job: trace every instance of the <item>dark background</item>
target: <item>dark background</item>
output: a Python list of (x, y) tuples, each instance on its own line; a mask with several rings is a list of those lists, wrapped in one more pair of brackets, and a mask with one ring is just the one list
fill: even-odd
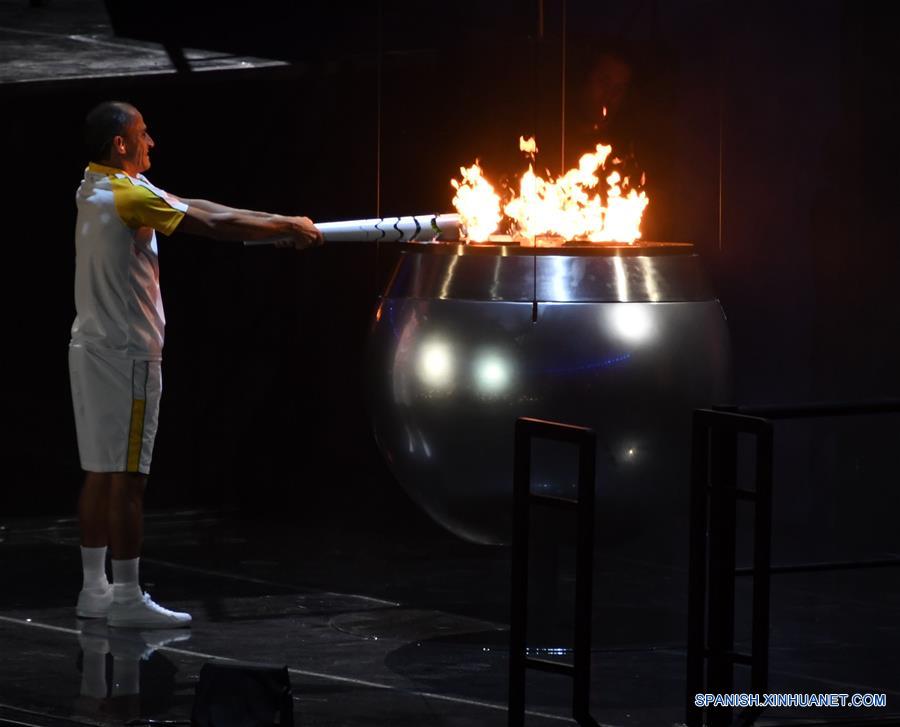
[[(694, 1), (545, 3), (507, 2), (373, 3), (368, 11), (321, 4), (315, 9), (262, 2), (193, 12), (175, 25), (127, 16), (128, 3), (108, 3), (117, 31), (182, 45), (212, 47), (293, 61), (288, 69), (113, 79), (0, 88), (0, 151), (5, 165), (4, 203), (2, 408), (5, 423), (0, 514), (72, 513), (80, 480), (65, 352), (72, 318), (74, 193), (86, 162), (80, 140), (82, 118), (94, 103), (114, 97), (139, 106), (156, 141), (149, 179), (176, 194), (327, 220), (450, 211), (450, 178), (478, 156), (492, 177), (521, 170), (517, 136), (537, 133), (540, 165), (559, 170), (563, 44), (567, 54), (567, 113), (578, 99), (573, 87), (583, 58), (608, 45), (626, 50), (636, 71), (626, 106), (650, 196), (644, 238), (694, 241), (719, 292), (732, 332), (737, 404), (897, 397), (900, 348), (893, 295), (900, 263), (900, 225), (896, 212), (900, 142), (896, 46), (887, 12), (878, 5), (827, 0), (741, 4)], [(298, 520), (412, 507), (381, 462), (368, 428), (362, 387), (365, 334), (391, 251), (370, 246), (338, 245), (304, 253), (213, 242), (177, 233), (160, 241), (163, 292), (167, 316), (163, 403), (148, 506), (217, 508)], [(896, 417), (795, 427), (782, 433), (780, 496), (800, 519), (825, 523), (851, 540), (886, 548), (898, 502)]]

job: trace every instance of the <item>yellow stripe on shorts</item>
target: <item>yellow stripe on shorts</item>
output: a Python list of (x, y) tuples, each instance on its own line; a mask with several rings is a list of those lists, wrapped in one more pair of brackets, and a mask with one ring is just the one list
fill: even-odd
[(126, 472), (138, 472), (139, 468), (143, 440), (145, 400), (134, 399), (132, 403), (132, 410), (129, 435)]

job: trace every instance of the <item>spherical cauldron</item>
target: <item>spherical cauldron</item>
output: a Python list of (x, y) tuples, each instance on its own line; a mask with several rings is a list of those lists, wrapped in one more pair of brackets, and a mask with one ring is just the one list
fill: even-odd
[[(598, 434), (596, 498), (600, 533), (625, 533), (675, 517), (687, 499), (691, 410), (727, 400), (730, 387), (729, 337), (723, 312), (690, 244), (638, 242), (632, 245), (583, 243), (550, 248), (477, 244), (406, 244), (380, 303), (369, 335), (368, 394), (376, 441), (399, 483), (434, 520), (466, 540), (484, 543), (508, 543), (511, 532), (514, 423), (517, 417), (527, 416), (592, 427)], [(575, 496), (575, 454), (559, 443), (533, 455), (532, 489), (550, 495)]]

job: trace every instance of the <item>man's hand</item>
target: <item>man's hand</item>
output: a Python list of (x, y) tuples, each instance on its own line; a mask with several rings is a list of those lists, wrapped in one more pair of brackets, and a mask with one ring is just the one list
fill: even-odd
[(181, 200), (188, 204), (188, 209), (179, 227), (189, 234), (194, 234), (221, 240), (242, 240), (261, 241), (281, 247), (293, 247), (299, 250), (323, 244), (324, 237), (309, 218), (298, 216), (286, 216), (250, 210), (236, 209), (203, 200)]
[(325, 242), (322, 234), (309, 218), (305, 217), (286, 217), (282, 218), (290, 223), (291, 231), (287, 239), (279, 241), (275, 243), (275, 247), (293, 247), (298, 250), (300, 250), (321, 245)]

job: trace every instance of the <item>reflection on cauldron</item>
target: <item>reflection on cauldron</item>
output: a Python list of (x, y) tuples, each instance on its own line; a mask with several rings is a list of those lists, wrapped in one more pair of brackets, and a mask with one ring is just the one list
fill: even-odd
[[(730, 389), (730, 361), (727, 330), (722, 310), (689, 244), (569, 245), (553, 248), (415, 243), (402, 245), (402, 255), (373, 322), (369, 340), (368, 385), (375, 437), (395, 476), (413, 499), (440, 524), (467, 540), (486, 543), (506, 543), (510, 532), (513, 427), (516, 417), (528, 416), (594, 427), (599, 435), (597, 509), (623, 530), (633, 530), (649, 517), (665, 518), (671, 502), (686, 499), (690, 410), (726, 400)], [(534, 458), (534, 487), (562, 497), (574, 492), (575, 469), (565, 464), (565, 451)]]

